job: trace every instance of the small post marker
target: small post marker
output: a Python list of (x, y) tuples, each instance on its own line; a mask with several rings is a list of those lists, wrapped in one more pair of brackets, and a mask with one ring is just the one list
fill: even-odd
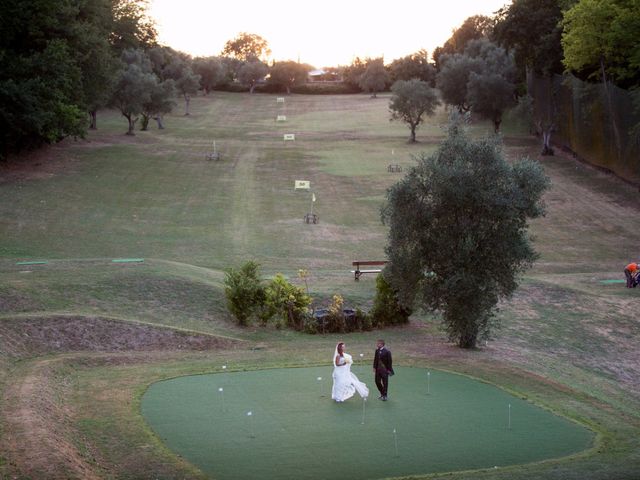
[[(363, 361), (364, 354), (362, 353), (359, 354), (361, 361)], [(363, 369), (363, 374), (365, 373)], [(363, 364), (364, 366), (364, 363)]]
[(430, 371), (428, 371), (427, 374), (427, 395), (430, 395)]
[(224, 400), (224, 391), (223, 387), (219, 387), (218, 390), (221, 396), (221, 405), (223, 413), (225, 411)]
[(511, 430), (511, 404), (508, 404), (508, 429)]
[(398, 457), (399, 457), (398, 445), (397, 438), (397, 432), (395, 428), (393, 430), (395, 449), (395, 456)]
[(324, 397), (323, 393), (322, 382), (322, 377), (317, 377), (317, 380), (319, 384), (320, 388), (320, 397)]
[(361, 424), (363, 425), (365, 424), (365, 420), (366, 404), (367, 398), (365, 397), (363, 397), (363, 405), (362, 420)]
[(249, 416), (250, 429), (251, 433), (250, 437), (253, 438), (255, 438), (255, 430), (252, 411), (248, 411), (247, 414), (248, 418)]

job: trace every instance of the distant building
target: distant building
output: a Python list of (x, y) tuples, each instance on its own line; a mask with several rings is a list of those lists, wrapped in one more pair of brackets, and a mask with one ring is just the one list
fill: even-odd
[(308, 73), (308, 81), (311, 83), (339, 83), (343, 81), (342, 75), (341, 75), (334, 71), (321, 69), (316, 69), (318, 70), (313, 70)]

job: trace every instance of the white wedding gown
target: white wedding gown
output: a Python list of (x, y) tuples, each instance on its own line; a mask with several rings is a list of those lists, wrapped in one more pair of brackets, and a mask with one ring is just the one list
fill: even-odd
[(356, 391), (363, 398), (367, 398), (370, 393), (365, 383), (361, 382), (351, 371), (352, 359), (351, 355), (344, 353), (342, 358), (340, 358), (340, 366), (334, 366), (333, 375), (332, 399), (341, 402), (346, 400), (352, 397)]

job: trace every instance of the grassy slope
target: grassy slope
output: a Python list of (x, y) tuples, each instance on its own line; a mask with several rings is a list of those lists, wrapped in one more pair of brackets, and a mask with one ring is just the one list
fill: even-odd
[[(46, 383), (54, 399), (71, 398), (69, 416), (78, 453), (97, 475), (140, 478), (151, 472), (171, 478), (195, 474), (151, 438), (136, 409), (137, 397), (148, 382), (173, 375), (215, 370), (224, 362), (236, 368), (324, 363), (328, 346), (335, 344), (336, 336), (305, 337), (295, 333), (234, 328), (226, 316), (221, 289), (221, 269), (255, 257), (269, 274), (280, 270), (294, 279), (297, 268), (308, 268), (312, 275), (310, 287), (317, 298), (340, 292), (352, 303), (366, 306), (372, 298), (373, 278), (355, 284), (348, 273), (351, 259), (382, 257), (385, 238), (378, 211), (386, 187), (398, 176), (386, 173), (387, 163), (412, 164), (409, 155), (433, 149), (441, 135), (442, 113), (419, 131), (419, 145), (406, 144), (407, 128), (388, 122), (385, 98), (291, 96), (283, 108), (273, 96), (217, 94), (212, 98), (195, 98), (191, 117), (171, 116), (164, 131), (141, 132), (133, 139), (122, 136), (124, 122), (113, 113), (105, 113), (89, 141), (52, 148), (37, 165), (13, 165), (0, 174), (0, 317), (57, 314), (102, 315), (243, 338), (252, 346), (210, 353), (136, 353), (126, 357), (94, 353), (16, 363), (0, 354), (1, 382), (30, 387), (26, 380), (41, 372), (58, 381)], [(599, 284), (598, 279), (620, 277), (621, 266), (634, 255), (630, 220), (640, 208), (634, 189), (564, 158), (543, 159), (554, 186), (547, 196), (548, 216), (532, 225), (542, 257), (514, 299), (502, 307), (503, 328), (481, 352), (462, 352), (448, 345), (431, 319), (416, 320), (411, 327), (383, 333), (403, 363), (454, 369), (500, 384), (594, 427), (602, 433), (598, 453), (574, 461), (524, 467), (505, 473), (470, 474), (499, 478), (633, 478), (640, 468), (637, 413), (640, 409), (637, 345), (639, 331), (632, 307), (637, 292)], [(294, 179), (310, 179), (318, 200), (314, 207), (322, 222), (316, 226), (303, 226), (301, 218), (309, 206), (309, 194), (292, 191)], [(511, 157), (537, 150), (536, 142), (507, 130), (506, 153)], [(368, 351), (378, 333), (350, 334), (350, 351)], [(214, 138), (224, 158), (220, 163), (203, 160)], [(113, 257), (145, 257), (143, 265), (111, 265)], [(17, 260), (52, 259), (48, 267), (16, 267)], [(15, 407), (17, 387), (3, 394), (3, 411)], [(3, 466), (2, 456), (14, 457), (17, 450), (0, 451), (0, 471), (20, 471), (20, 466)], [(55, 405), (50, 408), (52, 423), (64, 418)], [(283, 143), (282, 133), (296, 133), (296, 143)], [(473, 134), (488, 132), (488, 125), (478, 124)], [(275, 123), (275, 115), (285, 113), (287, 123)], [(144, 455), (131, 455), (144, 446)]]

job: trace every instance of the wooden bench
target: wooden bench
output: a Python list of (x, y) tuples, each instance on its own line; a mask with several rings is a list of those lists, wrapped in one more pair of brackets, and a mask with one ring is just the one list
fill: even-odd
[(380, 266), (385, 265), (388, 261), (355, 261), (351, 264), (356, 268), (350, 272), (354, 274), (354, 280), (358, 281), (361, 275), (367, 273), (380, 273), (383, 269), (369, 269), (361, 270), (359, 266)]
[(401, 165), (397, 164), (390, 164), (388, 167), (388, 172), (392, 173), (401, 172), (403, 170)]

